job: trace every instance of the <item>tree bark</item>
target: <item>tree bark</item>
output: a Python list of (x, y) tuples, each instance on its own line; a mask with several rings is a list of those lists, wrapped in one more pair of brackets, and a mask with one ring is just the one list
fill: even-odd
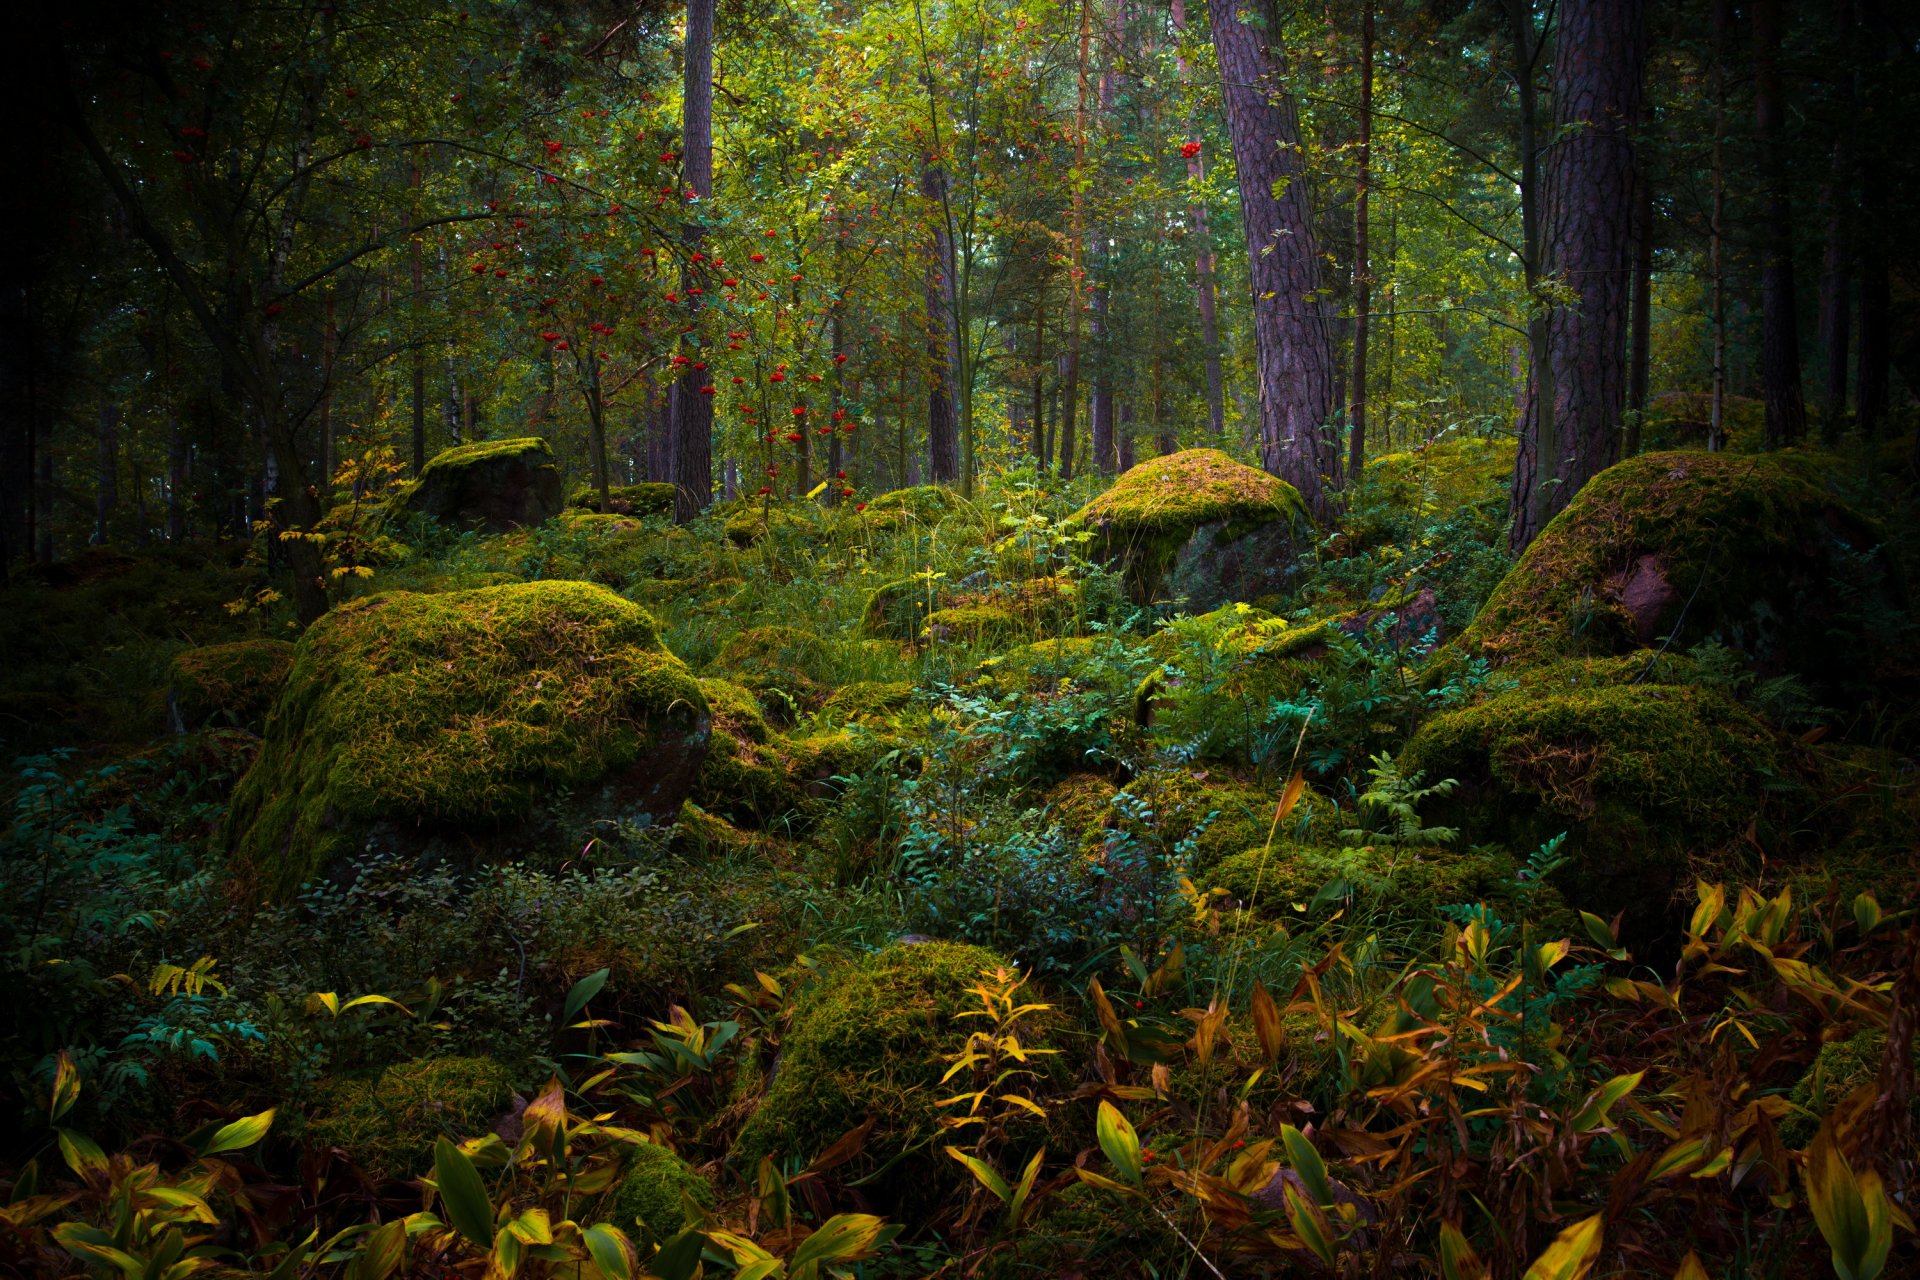
[(1260, 32), (1240, 19), (1235, 0), (1209, 0), (1210, 27), (1223, 82), (1223, 95), (1246, 234), (1252, 296), (1262, 462), (1267, 470), (1291, 482), (1311, 509), (1324, 516), (1328, 508), (1322, 481), (1330, 460), (1323, 456), (1321, 431), (1333, 407), (1333, 354), (1320, 297), (1321, 276), (1296, 106), (1282, 81), (1287, 69), (1284, 49), (1278, 44), (1279, 20), (1270, 3), (1262, 6), (1266, 24)]
[[(714, 0), (688, 0), (683, 75), (683, 116), (682, 171), (686, 189), (694, 192), (699, 203), (683, 224), (682, 239), (690, 258), (683, 268), (683, 296), (688, 296), (689, 323), (698, 313), (697, 295), (685, 295), (685, 288), (696, 287), (703, 274), (690, 259), (704, 241), (704, 204), (712, 199), (712, 125)], [(673, 396), (672, 460), (676, 490), (674, 517), (677, 524), (693, 519), (712, 502), (712, 400), (700, 392), (702, 373), (691, 368), (700, 350), (693, 346)]]
[(1359, 119), (1356, 155), (1355, 206), (1355, 253), (1353, 276), (1352, 392), (1347, 472), (1350, 482), (1358, 482), (1363, 474), (1365, 462), (1369, 328), (1371, 297), (1369, 221), (1374, 53), (1374, 16), (1372, 0), (1362, 0)]
[[(421, 235), (417, 233), (409, 237), (410, 318), (409, 331), (411, 350), (411, 434), (413, 473), (417, 477), (426, 465), (426, 407), (425, 374), (426, 357), (423, 330), (424, 294), (424, 276)], [(409, 186), (414, 190), (413, 215), (416, 223), (419, 217), (418, 190), (421, 184), (420, 164), (417, 153), (411, 161)]]
[[(1216, 264), (1205, 205), (1196, 199), (1188, 204), (1188, 218), (1194, 242), (1195, 286), (1203, 349), (1209, 441), (1217, 445), (1224, 440), (1224, 379), (1217, 313)], [(1196, 146), (1186, 160), (1190, 191), (1200, 191), (1205, 175), (1205, 159), (1202, 149)], [(1184, 0), (1172, 0), (1171, 18), (1176, 40), (1183, 38), (1188, 26)], [(1176, 52), (1176, 67), (1183, 82), (1188, 78), (1188, 61)]]
[(1765, 439), (1769, 449), (1795, 444), (1805, 435), (1806, 417), (1802, 385), (1792, 255), (1792, 218), (1787, 176), (1784, 88), (1779, 69), (1782, 17), (1780, 0), (1753, 0), (1752, 25), (1756, 138), (1762, 194), (1761, 247), (1762, 323), (1761, 377), (1765, 407)]
[(1855, 174), (1853, 129), (1861, 105), (1860, 74), (1857, 61), (1855, 12), (1852, 0), (1837, 0), (1834, 18), (1841, 32), (1843, 92), (1835, 96), (1842, 115), (1834, 130), (1825, 195), (1826, 228), (1818, 322), (1823, 365), (1821, 431), (1824, 443), (1835, 443), (1845, 425), (1848, 395), (1850, 334), (1851, 328)]
[[(934, 484), (952, 484), (960, 478), (959, 423), (953, 396), (953, 374), (957, 367), (952, 350), (955, 341), (951, 303), (951, 284), (947, 269), (953, 258), (944, 217), (930, 218), (932, 229), (924, 278), (926, 306), (926, 350), (929, 370), (928, 409), (929, 474)], [(927, 156), (922, 170), (921, 193), (936, 210), (944, 201), (946, 176), (939, 164)]]
[(1623, 452), (1626, 457), (1636, 456), (1640, 452), (1650, 392), (1651, 328), (1651, 295), (1653, 252), (1654, 206), (1651, 184), (1643, 164), (1637, 176), (1633, 239), (1632, 304), (1627, 403)]
[(109, 399), (101, 404), (98, 415), (94, 529), (90, 540), (93, 545), (104, 545), (109, 540), (111, 519), (118, 506), (118, 478), (119, 456), (118, 433), (121, 412), (118, 404)]
[(1726, 287), (1724, 256), (1725, 200), (1725, 171), (1724, 162), (1726, 90), (1726, 47), (1732, 24), (1731, 0), (1712, 0), (1713, 120), (1713, 139), (1711, 152), (1712, 194), (1709, 232), (1709, 262), (1712, 285), (1712, 349), (1710, 414), (1706, 445), (1709, 452), (1719, 452), (1725, 443), (1724, 416), (1727, 376), (1727, 352)]
[[(1524, 487), (1528, 502), (1516, 506), (1513, 545), (1520, 550), (1595, 475), (1619, 459), (1626, 384), (1625, 350), (1637, 171), (1630, 128), (1640, 112), (1643, 0), (1569, 0), (1563, 4), (1552, 74), (1556, 142), (1546, 159), (1540, 228), (1541, 276), (1578, 295), (1576, 301), (1535, 309), (1536, 320), (1545, 319), (1545, 361), (1537, 341), (1531, 341), (1533, 376), (1524, 411), (1516, 476), (1516, 501)], [(1543, 364), (1551, 370), (1543, 386)]]

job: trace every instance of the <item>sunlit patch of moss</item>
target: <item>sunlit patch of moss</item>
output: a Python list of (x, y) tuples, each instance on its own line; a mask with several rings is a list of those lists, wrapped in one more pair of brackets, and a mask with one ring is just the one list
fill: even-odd
[(706, 748), (708, 708), (698, 683), (660, 643), (647, 613), (596, 585), (546, 581), (436, 595), (395, 592), (351, 602), (324, 616), (301, 640), (285, 690), (269, 720), (263, 754), (236, 791), (227, 827), (240, 884), (276, 899), (352, 848), (366, 823), (382, 819), (419, 827), (484, 828), (527, 818), (546, 792), (613, 780), (622, 806), (675, 813)]
[[(939, 1118), (953, 1110), (940, 1107), (943, 1055), (958, 1052), (972, 1027), (955, 1016), (975, 1003), (966, 992), (984, 973), (1008, 963), (989, 950), (951, 943), (933, 941), (896, 945), (827, 971), (796, 1002), (772, 1082), (732, 1148), (730, 1163), (738, 1170), (750, 1172), (765, 1154), (805, 1162), (869, 1117), (875, 1125), (864, 1147), (842, 1176), (850, 1181), (890, 1166), (888, 1179), (867, 1191), (897, 1210), (928, 1211), (969, 1182), (967, 1172), (941, 1154)], [(1021, 1043), (1045, 1045), (1047, 1021), (1030, 1019)], [(1050, 1058), (1035, 1061), (1041, 1072), (1053, 1070)]]
[(374, 1078), (338, 1079), (322, 1086), (320, 1111), (306, 1131), (309, 1146), (342, 1148), (353, 1162), (376, 1177), (405, 1177), (430, 1168), (434, 1141), (441, 1136), (457, 1141), (482, 1135), (509, 1107), (515, 1086), (507, 1067), (487, 1057), (453, 1057), (410, 1061), (388, 1067)]
[(780, 694), (797, 704), (809, 705), (822, 699), (832, 662), (831, 642), (814, 632), (798, 627), (775, 625), (751, 628), (736, 635), (719, 654), (714, 665), (739, 684), (756, 692), (764, 707), (774, 711), (777, 718), (791, 719), (791, 713), (779, 716)]
[(871, 726), (892, 724), (912, 706), (913, 685), (905, 681), (859, 681), (840, 687), (825, 701), (817, 714), (819, 722), (830, 725), (864, 724)]
[(268, 639), (252, 639), (186, 650), (176, 655), (170, 668), (169, 697), (182, 727), (198, 727), (218, 720), (231, 725), (259, 727), (292, 666), (295, 648), (291, 642)]
[(1309, 790), (1275, 830), (1275, 818), (1281, 792), (1233, 779), (1175, 768), (1151, 770), (1122, 788), (1133, 807), (1144, 806), (1146, 819), (1126, 818), (1113, 824), (1141, 835), (1149, 834), (1171, 848), (1181, 841), (1192, 840), (1188, 868), (1196, 873), (1205, 873), (1223, 858), (1267, 842), (1269, 835), (1297, 839), (1330, 837), (1334, 806)]
[[(642, 482), (629, 485), (610, 485), (604, 514), (642, 517), (669, 514), (673, 508), (676, 492), (673, 484), (664, 482)], [(569, 507), (602, 514), (602, 505), (598, 491), (589, 484), (575, 486), (568, 499)]]
[(792, 809), (800, 797), (790, 777), (790, 765), (764, 718), (754, 693), (730, 681), (704, 678), (700, 683), (712, 713), (712, 735), (708, 755), (704, 761), (691, 798), (704, 809), (731, 822), (758, 827)]
[(1026, 632), (1028, 628), (1027, 620), (1012, 608), (995, 604), (969, 604), (937, 610), (927, 616), (923, 629), (924, 638), (935, 643), (975, 644), (993, 641), (1005, 642)]
[(1207, 873), (1207, 886), (1225, 888), (1236, 902), (1264, 916), (1296, 919), (1310, 912), (1323, 890), (1328, 892), (1317, 904), (1321, 915), (1356, 904), (1364, 910), (1424, 925), (1439, 919), (1439, 909), (1448, 905), (1487, 903), (1505, 920), (1521, 910), (1560, 921), (1566, 914), (1553, 890), (1543, 887), (1529, 903), (1521, 892), (1516, 861), (1502, 851), (1480, 848), (1303, 847), (1289, 843), (1251, 849), (1224, 859)]
[(928, 524), (937, 523), (941, 518), (959, 507), (960, 498), (948, 488), (936, 485), (924, 485), (880, 494), (869, 501), (863, 514), (869, 520), (911, 521)]

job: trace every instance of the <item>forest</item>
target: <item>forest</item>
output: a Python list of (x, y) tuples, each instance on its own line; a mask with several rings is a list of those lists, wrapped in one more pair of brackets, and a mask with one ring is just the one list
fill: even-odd
[(1920, 1270), (1920, 269), (1920, 10), (1893, 0), (77, 0), (16, 11), (0, 285), (0, 1277), (138, 1280), (780, 1280), (1403, 1277), (1413, 1280), (1875, 1280)]

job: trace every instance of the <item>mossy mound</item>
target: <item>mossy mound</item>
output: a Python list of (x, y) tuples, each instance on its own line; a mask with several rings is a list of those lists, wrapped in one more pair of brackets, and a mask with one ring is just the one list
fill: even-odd
[(814, 536), (825, 532), (826, 526), (822, 513), (810, 503), (793, 504), (758, 500), (744, 500), (716, 512), (722, 518), (722, 531), (728, 543), (743, 550), (769, 538), (777, 541)]
[(1104, 774), (1070, 774), (1047, 789), (1041, 799), (1047, 815), (1056, 822), (1082, 847), (1096, 845), (1101, 839), (1113, 812), (1112, 803), (1120, 788)]
[(1795, 672), (1832, 695), (1893, 678), (1912, 659), (1897, 652), (1899, 628), (1888, 624), (1904, 606), (1904, 589), (1873, 525), (1829, 492), (1822, 462), (1792, 452), (1750, 456), (1696, 452), (1646, 454), (1620, 463), (1592, 479), (1532, 543), (1458, 641), (1459, 651), (1504, 663), (1534, 663), (1565, 657), (1614, 655), (1663, 644), (1680, 651), (1711, 637), (1741, 652), (1763, 673)]
[(1179, 841), (1191, 841), (1187, 864), (1192, 873), (1205, 873), (1226, 857), (1266, 843), (1271, 832), (1278, 839), (1306, 840), (1331, 836), (1333, 805), (1309, 790), (1274, 833), (1274, 822), (1279, 793), (1232, 779), (1193, 773), (1183, 769), (1160, 769), (1145, 774), (1124, 786), (1121, 810), (1143, 816), (1118, 818), (1109, 824), (1142, 835), (1149, 833), (1172, 849)]
[(1234, 461), (1220, 450), (1194, 449), (1150, 459), (1124, 474), (1114, 487), (1086, 504), (1065, 523), (1068, 530), (1088, 529), (1096, 533), (1094, 552), (1121, 569), (1130, 598), (1141, 605), (1164, 599), (1184, 599), (1193, 610), (1204, 610), (1228, 601), (1250, 601), (1277, 592), (1293, 577), (1297, 555), (1311, 527), (1301, 496), (1285, 481)]
[[(1799, 1111), (1782, 1121), (1781, 1137), (1796, 1148), (1811, 1142), (1826, 1115), (1858, 1088), (1876, 1079), (1885, 1054), (1887, 1035), (1883, 1028), (1867, 1027), (1842, 1040), (1825, 1043), (1789, 1095), (1789, 1100)], [(1920, 1098), (1910, 1104), (1915, 1113), (1920, 1115)], [(1920, 1038), (1915, 1038), (1914, 1051), (1920, 1056)]]
[(1210, 871), (1207, 887), (1222, 887), (1242, 906), (1268, 917), (1298, 918), (1317, 909), (1323, 913), (1357, 900), (1372, 909), (1424, 925), (1439, 919), (1439, 908), (1449, 905), (1487, 903), (1505, 920), (1523, 908), (1539, 919), (1548, 914), (1558, 919), (1567, 915), (1554, 890), (1543, 886), (1529, 903), (1523, 903), (1516, 861), (1503, 852), (1481, 848), (1459, 850), (1443, 847), (1401, 848), (1319, 848), (1288, 845), (1253, 849), (1225, 858)]
[(1375, 458), (1367, 463), (1365, 481), (1377, 489), (1377, 496), (1416, 513), (1453, 510), (1490, 501), (1507, 503), (1516, 449), (1512, 438), (1464, 437), (1441, 440)]
[(292, 666), (295, 648), (291, 642), (269, 639), (253, 639), (186, 650), (176, 655), (170, 668), (168, 700), (174, 728), (185, 731), (217, 723), (258, 729)]
[(959, 508), (961, 499), (949, 489), (936, 485), (923, 485), (881, 494), (868, 501), (864, 515), (870, 520), (886, 519), (900, 522), (937, 523), (942, 517)]
[[(940, 1086), (944, 1056), (959, 1053), (976, 1021), (956, 1017), (977, 1002), (966, 990), (1007, 961), (989, 950), (965, 945), (931, 941), (898, 944), (828, 971), (796, 1001), (771, 1083), (732, 1149), (730, 1164), (748, 1174), (765, 1155), (805, 1162), (870, 1117), (876, 1123), (861, 1152), (838, 1176), (850, 1182), (890, 1166), (889, 1177), (866, 1190), (893, 1211), (925, 1211), (939, 1205), (969, 1182), (965, 1170), (940, 1153), (940, 1118), (954, 1110), (937, 1105), (955, 1086)], [(1036, 1018), (1025, 1021), (1022, 1045), (1044, 1047), (1046, 1023)], [(1035, 1064), (1046, 1074), (1053, 1059), (1039, 1058)]]
[(712, 1186), (675, 1153), (653, 1142), (643, 1142), (629, 1147), (628, 1166), (612, 1199), (608, 1220), (625, 1231), (637, 1224), (644, 1228), (647, 1237), (656, 1243), (664, 1242), (688, 1225), (684, 1199), (692, 1199), (698, 1207), (711, 1208), (717, 1202)]
[(913, 685), (905, 681), (874, 682), (862, 681), (842, 686), (826, 699), (817, 714), (819, 721), (831, 725), (863, 724), (871, 726), (891, 724), (912, 707)]
[(1005, 642), (1029, 630), (1027, 619), (1014, 609), (999, 604), (977, 603), (935, 610), (927, 616), (923, 630), (924, 639), (934, 643), (975, 644), (991, 642)]
[(923, 577), (911, 577), (886, 583), (869, 592), (863, 609), (860, 627), (861, 635), (912, 643), (923, 634), (928, 616), (941, 608), (948, 593), (940, 581)]
[(398, 489), (387, 501), (388, 520), (420, 515), (461, 528), (501, 532), (514, 527), (538, 525), (563, 509), (562, 486), (553, 451), (546, 441), (535, 436), (455, 446), (430, 460), (417, 478)]
[(590, 485), (583, 484), (576, 487), (567, 499), (569, 507), (593, 513), (639, 517), (664, 515), (672, 511), (676, 494), (674, 484), (663, 482), (642, 482), (629, 485), (609, 485), (607, 502), (603, 506), (598, 491)]
[(1430, 822), (1462, 828), (1471, 839), (1498, 841), (1522, 855), (1564, 830), (1572, 863), (1560, 876), (1571, 904), (1599, 912), (1625, 907), (1640, 911), (1661, 909), (1666, 888), (1684, 873), (1689, 855), (1708, 853), (1731, 839), (1762, 813), (1769, 796), (1792, 783), (1789, 764), (1776, 733), (1730, 699), (1712, 690), (1679, 685), (1611, 684), (1555, 691), (1520, 689), (1470, 707), (1437, 715), (1418, 730), (1398, 758), (1403, 772), (1463, 783), (1450, 798), (1434, 801)]
[(268, 722), (263, 753), (236, 791), (226, 827), (241, 890), (279, 899), (358, 845), (378, 822), (395, 841), (457, 831), (469, 839), (526, 821), (552, 790), (597, 788), (598, 813), (661, 822), (678, 813), (707, 751), (710, 715), (699, 684), (661, 644), (651, 617), (603, 588), (580, 582), (546, 581), (435, 595), (393, 592), (349, 603), (324, 616), (303, 636), (285, 689)]
[(793, 705), (810, 706), (822, 700), (833, 658), (830, 641), (814, 632), (796, 627), (774, 625), (752, 628), (736, 635), (721, 651), (713, 664), (737, 683), (752, 690), (775, 720), (791, 722)]
[(322, 1106), (306, 1131), (309, 1146), (342, 1149), (357, 1166), (377, 1177), (403, 1178), (430, 1168), (434, 1141), (443, 1136), (455, 1141), (480, 1136), (509, 1108), (515, 1091), (508, 1069), (489, 1057), (455, 1057), (411, 1061), (389, 1067), (373, 1078), (335, 1080), (322, 1086)]
[(753, 692), (724, 679), (701, 679), (700, 684), (712, 714), (711, 745), (689, 798), (703, 809), (730, 822), (756, 828), (791, 810), (800, 799), (789, 777), (789, 763), (776, 745)]

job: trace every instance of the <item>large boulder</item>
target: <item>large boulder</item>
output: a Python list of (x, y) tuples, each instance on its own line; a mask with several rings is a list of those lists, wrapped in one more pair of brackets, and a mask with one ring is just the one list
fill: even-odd
[(169, 728), (176, 732), (186, 732), (219, 723), (258, 730), (292, 666), (295, 647), (286, 641), (258, 638), (187, 649), (176, 655), (169, 668), (168, 703)]
[(1897, 685), (1913, 659), (1898, 624), (1905, 594), (1876, 527), (1829, 491), (1825, 464), (1799, 453), (1752, 455), (1669, 452), (1644, 455), (1618, 464), (1592, 479), (1530, 545), (1458, 641), (1458, 651), (1500, 664), (1618, 655), (1655, 647), (1678, 652), (1711, 637), (1738, 651), (1763, 675), (1797, 673), (1825, 696), (1851, 700), (1891, 681)]
[(604, 820), (670, 823), (687, 797), (708, 749), (711, 716), (699, 683), (662, 644), (647, 613), (601, 587), (572, 581), (542, 581), (433, 595), (393, 592), (353, 601), (324, 616), (300, 640), (288, 682), (267, 724), (262, 754), (236, 790), (227, 828), (240, 894), (279, 899), (372, 841), (393, 849), (433, 843), (468, 857), (507, 845), (564, 792), (577, 811)]
[(544, 439), (529, 437), (461, 445), (445, 451), (429, 461), (418, 477), (398, 490), (387, 503), (388, 519), (404, 519), (417, 513), (462, 529), (501, 532), (514, 527), (539, 525), (563, 510), (563, 488), (552, 449)]
[(1172, 600), (1197, 613), (1232, 601), (1250, 601), (1281, 592), (1297, 572), (1299, 553), (1311, 543), (1311, 523), (1299, 494), (1288, 482), (1232, 460), (1218, 449), (1193, 449), (1151, 459), (1126, 472), (1115, 485), (1069, 517), (1068, 529), (1093, 532), (1092, 552), (1123, 573), (1129, 596), (1140, 605)]

